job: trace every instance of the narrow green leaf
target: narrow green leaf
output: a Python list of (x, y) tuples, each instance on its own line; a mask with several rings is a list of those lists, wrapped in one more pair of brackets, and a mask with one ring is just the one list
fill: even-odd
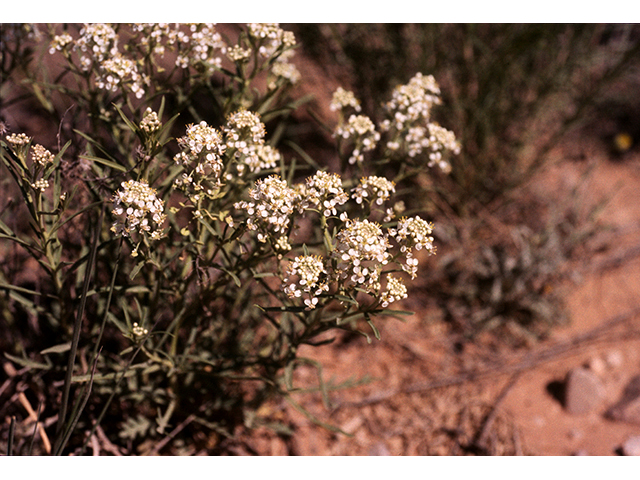
[(380, 340), (381, 338), (380, 332), (379, 331), (375, 326), (371, 320), (367, 320), (367, 322), (371, 328), (377, 340)]
[(130, 121), (121, 109), (117, 104), (113, 103), (113, 105), (125, 123), (135, 134), (139, 134), (140, 128), (136, 125)]
[(130, 279), (133, 280), (144, 266), (146, 262), (142, 261), (135, 266), (130, 274)]
[(127, 168), (115, 162), (98, 157), (86, 155), (80, 155), (80, 158), (100, 163), (111, 168), (122, 172), (126, 172)]
[(25, 288), (12, 285), (4, 283), (0, 283), (0, 289), (5, 289), (23, 293), (40, 296), (41, 294), (42, 293), (36, 291)]
[(67, 343), (56, 345), (52, 347), (50, 347), (41, 351), (40, 354), (44, 354), (43, 355), (51, 353), (63, 353), (69, 351), (71, 347), (71, 342), (67, 342)]
[(15, 363), (24, 367), (27, 367), (44, 370), (49, 370), (51, 367), (51, 365), (40, 363), (26, 358), (22, 358), (11, 355), (5, 352), (4, 354), (6, 358), (7, 358)]
[(240, 280), (237, 276), (237, 275), (232, 272), (229, 270), (222, 268), (221, 269), (221, 270), (229, 275), (233, 280), (236, 286), (239, 288), (242, 286)]

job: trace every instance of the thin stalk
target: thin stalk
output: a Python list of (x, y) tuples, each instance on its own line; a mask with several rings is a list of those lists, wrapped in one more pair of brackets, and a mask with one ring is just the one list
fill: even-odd
[(7, 456), (12, 456), (13, 454), (13, 447), (15, 431), (15, 416), (11, 416), (10, 423), (9, 431), (9, 435), (7, 449)]
[(55, 456), (60, 456), (79, 420), (80, 416), (86, 405), (90, 396), (97, 364), (98, 359), (97, 355), (93, 364), (89, 383), (81, 403), (79, 407), (72, 417), (68, 427), (65, 431), (61, 441), (54, 453)]
[(62, 443), (62, 439), (61, 435), (66, 419), (73, 373), (79, 340), (84, 310), (86, 305), (87, 293), (95, 260), (96, 253), (104, 215), (105, 208), (105, 204), (103, 204), (99, 220), (95, 230), (91, 252), (87, 264), (78, 312), (74, 322), (73, 337), (70, 351), (68, 361), (61, 406), (56, 434), (57, 436), (54, 451), (58, 451)]
[(106, 326), (106, 323), (115, 285), (116, 277), (118, 272), (121, 259), (121, 248), (123, 243), (124, 237), (121, 237), (119, 243), (118, 250), (116, 258), (116, 262), (110, 283), (108, 297), (105, 306), (104, 313), (98, 337), (96, 340), (92, 357), (95, 359), (98, 354), (99, 345)]
[(38, 405), (38, 408), (34, 425), (34, 429), (30, 442), (28, 452), (28, 456), (32, 456), (32, 451), (34, 440), (36, 435), (39, 422), (39, 418), (41, 413), (42, 405), (42, 401), (40, 401)]

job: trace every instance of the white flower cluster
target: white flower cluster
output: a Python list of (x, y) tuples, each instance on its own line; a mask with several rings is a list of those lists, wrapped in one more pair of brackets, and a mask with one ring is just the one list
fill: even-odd
[[(292, 84), (298, 83), (301, 75), (291, 60), (295, 52), (289, 49), (296, 45), (296, 40), (293, 32), (283, 30), (277, 23), (251, 23), (246, 25), (248, 26), (248, 32), (258, 50), (258, 53), (264, 58), (275, 57), (275, 61), (271, 64), (270, 75), (276, 78), (284, 78)], [(267, 87), (271, 90), (276, 89), (276, 81), (270, 80)]]
[(405, 256), (405, 262), (402, 268), (414, 278), (417, 276), (418, 260), (413, 255), (413, 247), (417, 250), (425, 249), (431, 254), (435, 254), (435, 248), (433, 244), (433, 238), (431, 235), (434, 225), (417, 216), (409, 218), (402, 218), (395, 229), (390, 229), (389, 233), (400, 245), (400, 250)]
[(136, 23), (132, 25), (132, 31), (142, 33), (142, 34), (139, 38), (140, 45), (144, 46), (149, 51), (157, 55), (163, 56), (165, 52), (165, 45), (162, 43), (164, 39), (168, 37), (172, 31), (170, 25), (167, 23)]
[(340, 111), (349, 107), (353, 108), (356, 112), (360, 112), (361, 108), (359, 100), (355, 96), (353, 92), (345, 90), (341, 87), (337, 87), (339, 88), (334, 92), (330, 106), (330, 111)]
[(108, 24), (99, 23), (95, 24), (85, 24), (80, 32), (80, 36), (76, 41), (74, 47), (82, 52), (81, 59), (81, 68), (86, 71), (90, 69), (92, 64), (96, 63), (100, 64), (108, 58), (115, 56), (118, 52), (117, 46), (118, 42), (118, 37), (114, 29)]
[(382, 307), (385, 308), (391, 303), (407, 298), (407, 289), (406, 287), (400, 278), (396, 278), (390, 274), (386, 276), (387, 284), (385, 290), (381, 294), (380, 298)]
[(330, 289), (325, 278), (327, 273), (323, 261), (322, 257), (311, 255), (304, 255), (297, 257), (289, 264), (285, 281), (284, 292), (291, 298), (304, 298), (304, 303), (309, 310), (315, 308), (318, 302), (318, 296)]
[(416, 157), (424, 152), (428, 152), (429, 168), (437, 164), (446, 174), (451, 170), (450, 165), (443, 156), (444, 151), (449, 151), (457, 155), (460, 151), (460, 147), (453, 133), (436, 124), (431, 122), (431, 110), (433, 106), (441, 103), (439, 86), (433, 76), (424, 76), (419, 72), (407, 84), (396, 87), (389, 102), (384, 105), (389, 117), (380, 124), (381, 131), (390, 132), (391, 139), (385, 144), (389, 150), (396, 151), (404, 147), (408, 156), (412, 158)]
[(430, 167), (436, 164), (444, 171), (449, 174), (451, 168), (450, 164), (443, 159), (442, 152), (447, 150), (456, 155), (460, 153), (461, 148), (459, 143), (456, 139), (454, 133), (446, 129), (435, 123), (431, 123), (428, 125), (429, 133), (429, 146), (430, 151), (429, 156), (429, 165)]
[[(283, 78), (293, 85), (299, 81), (301, 77), (300, 73), (295, 65), (289, 62), (294, 54), (294, 50), (288, 50), (279, 55), (277, 59), (272, 64), (270, 73), (277, 78)], [(271, 91), (276, 87), (276, 82), (271, 81), (268, 86)]]
[(358, 204), (362, 204), (365, 201), (381, 206), (385, 201), (389, 199), (392, 193), (395, 193), (395, 183), (383, 177), (374, 176), (362, 177), (359, 183), (352, 191), (352, 197)]
[(111, 228), (114, 233), (128, 237), (134, 232), (148, 235), (153, 241), (163, 237), (162, 225), (166, 219), (164, 212), (164, 202), (157, 197), (156, 190), (152, 188), (144, 181), (129, 180), (121, 183), (121, 189), (116, 192), (113, 198), (114, 205), (113, 214), (118, 217)]
[(289, 48), (295, 46), (296, 42), (294, 34), (290, 31), (286, 31), (280, 28), (278, 23), (248, 23), (249, 35), (258, 41), (259, 46), (258, 51), (264, 57), (270, 57), (281, 48)]
[(168, 33), (168, 43), (172, 45), (176, 44), (178, 53), (175, 64), (181, 68), (186, 69), (194, 65), (203, 65), (208, 73), (220, 69), (222, 64), (222, 55), (226, 54), (227, 46), (220, 35), (215, 28), (215, 24), (211, 23), (203, 24), (189, 24), (189, 34), (186, 34), (182, 31), (178, 27)]
[(406, 85), (401, 85), (395, 88), (392, 94), (392, 98), (386, 105), (386, 109), (393, 114), (392, 120), (387, 120), (384, 125), (387, 129), (390, 125), (396, 129), (401, 131), (408, 125), (420, 120), (429, 120), (431, 115), (431, 110), (434, 105), (441, 104), (440, 91), (439, 87), (434, 77), (430, 75), (424, 77), (421, 73), (417, 73)]
[(336, 129), (335, 134), (345, 139), (352, 139), (355, 144), (354, 148), (349, 159), (350, 164), (362, 163), (364, 159), (363, 152), (373, 150), (380, 138), (380, 133), (376, 131), (375, 126), (369, 117), (362, 115), (351, 115), (348, 120), (346, 125), (339, 125)]
[(155, 112), (148, 106), (140, 123), (140, 127), (144, 132), (148, 133), (152, 133), (158, 131), (161, 127), (161, 123), (156, 112)]
[(325, 217), (337, 214), (336, 206), (344, 204), (349, 198), (342, 188), (342, 182), (339, 174), (330, 174), (323, 171), (319, 171), (314, 175), (307, 178), (304, 186), (300, 192), (302, 196), (300, 205), (302, 209), (309, 208), (315, 208), (321, 211)]
[(363, 288), (366, 292), (377, 294), (380, 289), (380, 274), (383, 266), (389, 262), (391, 256), (388, 250), (389, 244), (387, 235), (383, 234), (381, 227), (376, 223), (365, 220), (360, 221), (348, 219), (344, 228), (339, 231), (336, 236), (337, 244), (331, 255), (336, 261), (335, 273), (344, 286), (348, 288), (353, 286)]
[[(263, 170), (276, 168), (282, 159), (280, 152), (275, 148), (269, 145), (259, 144), (252, 146), (251, 154), (244, 156), (244, 162), (249, 168), (251, 172), (257, 173)], [(243, 170), (239, 165), (239, 171)]]
[(49, 52), (50, 54), (54, 54), (57, 51), (62, 51), (72, 44), (73, 40), (72, 36), (66, 32), (59, 35), (54, 36), (50, 45)]
[(265, 127), (260, 118), (259, 114), (242, 109), (229, 115), (223, 128), (224, 131), (227, 135), (227, 143), (230, 148), (234, 148), (241, 150), (247, 145), (247, 141), (256, 144), (263, 143), (266, 132)]
[(237, 162), (237, 174), (242, 176), (247, 166), (252, 173), (275, 167), (280, 158), (280, 154), (275, 148), (264, 146), (264, 138), (266, 134), (265, 126), (262, 122), (258, 114), (247, 110), (240, 110), (229, 115), (222, 129), (225, 135), (226, 146), (233, 153), (233, 157)]
[(241, 201), (234, 204), (235, 209), (244, 209), (248, 213), (247, 228), (257, 231), (257, 239), (265, 244), (269, 238), (273, 240), (279, 251), (287, 251), (291, 248), (287, 239), (287, 235), (291, 216), (295, 209), (296, 193), (286, 182), (275, 174), (264, 179), (256, 181), (253, 188), (248, 192), (252, 202)]
[(116, 54), (102, 62), (95, 83), (98, 88), (116, 92), (120, 86), (127, 85), (137, 98), (142, 98), (145, 92), (144, 86), (149, 84), (150, 80), (139, 73), (136, 63), (117, 52)]
[(196, 125), (191, 125), (187, 127), (186, 135), (177, 139), (183, 150), (173, 158), (176, 163), (183, 166), (186, 171), (174, 181), (174, 186), (183, 190), (195, 203), (199, 200), (201, 194), (213, 195), (221, 184), (220, 179), (223, 167), (222, 156), (225, 152), (227, 147), (224, 142), (221, 133), (203, 121)]

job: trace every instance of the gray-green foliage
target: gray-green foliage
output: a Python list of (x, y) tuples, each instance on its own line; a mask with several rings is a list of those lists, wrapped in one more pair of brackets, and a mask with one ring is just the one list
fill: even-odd
[[(295, 405), (294, 370), (304, 364), (318, 372), (318, 387), (327, 403), (333, 385), (324, 381), (320, 363), (298, 356), (300, 345), (322, 345), (321, 334), (339, 329), (379, 337), (374, 321), (405, 313), (387, 307), (408, 295), (402, 279), (417, 276), (417, 249), (433, 253), (432, 225), (418, 216), (400, 217), (403, 205), (392, 203), (396, 184), (432, 164), (448, 169), (447, 154), (459, 148), (451, 133), (431, 123), (430, 108), (439, 102), (439, 90), (433, 77), (417, 75), (410, 81), (416, 115), (405, 113), (406, 104), (386, 104), (389, 118), (402, 109), (404, 120), (376, 126), (359, 112), (359, 102), (344, 104), (334, 98), (342, 175), (326, 172), (296, 144), (291, 114), (299, 105), (288, 94), (301, 78), (290, 58), (296, 38), (274, 24), (251, 24), (232, 32), (233, 40), (225, 39), (213, 25), (84, 25), (39, 27), (41, 53), (63, 63), (45, 71), (20, 70), (23, 84), (70, 140), (55, 156), (27, 135), (4, 134), (1, 157), (21, 195), (0, 216), (1, 239), (11, 245), (14, 262), (24, 266), (30, 258), (39, 264), (35, 285), (20, 282), (12, 267), (2, 269), (2, 307), (7, 313), (5, 325), (16, 332), (6, 358), (28, 369), (26, 375), (40, 386), (43, 396), (54, 394), (53, 382), (60, 382), (63, 392), (52, 453), (61, 454), (70, 442), (82, 453), (99, 424), (118, 424), (120, 439), (159, 438), (188, 417), (191, 427), (231, 437), (237, 424), (252, 427), (265, 421), (255, 414), (262, 403), (276, 394)], [(379, 163), (369, 161), (377, 141), (385, 141)], [(411, 159), (394, 172), (388, 160), (392, 157)], [(289, 138), (287, 153), (278, 151), (282, 137)], [(408, 94), (400, 87), (393, 92), (394, 100)], [(20, 213), (28, 222), (9, 221)]]

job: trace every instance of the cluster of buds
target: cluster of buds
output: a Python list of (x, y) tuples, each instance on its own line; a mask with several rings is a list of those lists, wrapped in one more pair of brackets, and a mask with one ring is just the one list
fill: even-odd
[(142, 327), (136, 322), (135, 321), (132, 325), (131, 331), (131, 335), (136, 343), (140, 342), (142, 340), (147, 336), (149, 332), (147, 328)]
[(37, 144), (31, 147), (32, 155), (33, 160), (39, 165), (44, 167), (53, 163), (55, 158), (53, 154), (48, 150), (41, 145)]
[(146, 133), (149, 134), (157, 132), (161, 127), (161, 123), (156, 112), (154, 112), (149, 106), (145, 112), (143, 117), (140, 123), (140, 129)]
[(228, 48), (226, 52), (227, 58), (234, 62), (241, 62), (249, 59), (251, 53), (251, 49), (246, 49), (239, 45), (235, 45)]
[(8, 135), (5, 139), (7, 143), (11, 146), (14, 153), (19, 158), (24, 162), (28, 154), (32, 138), (23, 133), (16, 134), (12, 134)]

